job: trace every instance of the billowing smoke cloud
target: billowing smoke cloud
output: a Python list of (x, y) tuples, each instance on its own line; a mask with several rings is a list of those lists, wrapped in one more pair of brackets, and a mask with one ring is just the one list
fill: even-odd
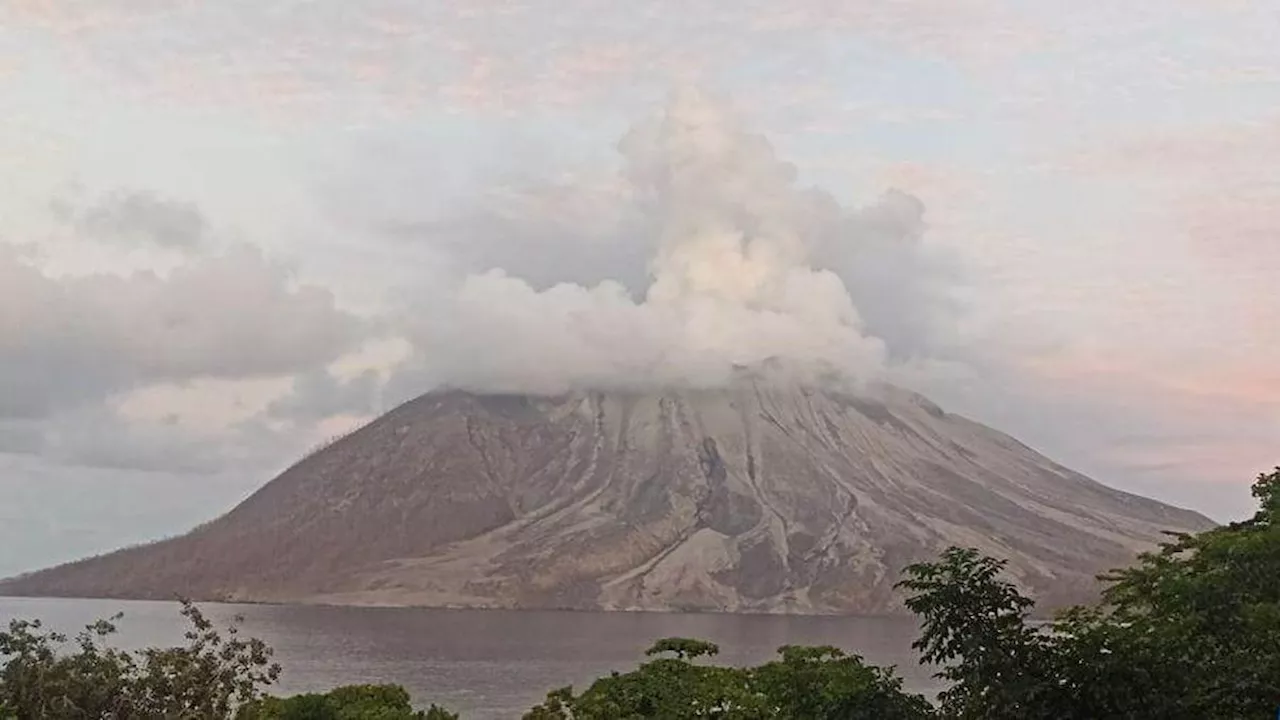
[[(475, 271), (453, 280), (437, 280), (406, 326), (417, 353), (416, 363), (397, 379), (401, 396), (442, 385), (489, 391), (555, 393), (574, 387), (619, 388), (659, 385), (714, 385), (724, 382), (739, 368), (768, 364), (802, 380), (834, 377), (856, 382), (880, 377), (892, 362), (926, 352), (937, 319), (949, 309), (946, 292), (924, 293), (925, 288), (947, 287), (927, 270), (917, 284), (903, 279), (931, 263), (920, 243), (923, 207), (916, 198), (894, 191), (870, 208), (849, 211), (825, 193), (799, 186), (793, 167), (779, 159), (767, 140), (744, 129), (729, 110), (698, 90), (676, 92), (663, 112), (633, 128), (618, 145), (623, 159), (621, 177), (606, 194), (593, 187), (584, 195), (614, 198), (618, 206), (584, 214), (565, 189), (550, 195), (559, 205), (596, 221), (613, 220), (613, 244), (569, 229), (557, 242), (536, 215), (525, 215), (529, 228), (516, 221), (481, 226), (487, 231), (506, 227), (512, 234), (503, 240), (482, 234), (474, 240), (479, 248), (506, 249), (506, 257), (466, 258)], [(557, 261), (576, 282), (550, 282)], [(635, 247), (650, 250), (645, 268), (634, 268)], [(600, 261), (615, 247), (616, 265)], [(586, 265), (577, 250), (593, 250)], [(883, 324), (894, 345), (876, 332)], [(476, 228), (460, 222), (454, 233)]]

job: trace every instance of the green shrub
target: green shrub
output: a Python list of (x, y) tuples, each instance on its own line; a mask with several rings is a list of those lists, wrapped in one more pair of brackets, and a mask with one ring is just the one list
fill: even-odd
[(407, 690), (397, 685), (354, 685), (340, 687), (324, 694), (306, 694), (285, 698), (265, 698), (242, 708), (237, 716), (237, 720), (457, 720), (457, 716), (433, 705), (425, 711), (416, 711), (412, 708)]
[(280, 668), (270, 662), (271, 651), (260, 640), (238, 638), (239, 617), (222, 635), (193, 604), (183, 601), (182, 613), (191, 624), (185, 646), (128, 653), (111, 648), (105, 640), (117, 630), (111, 619), (90, 624), (74, 640), (73, 652), (58, 652), (69, 639), (62, 634), (45, 631), (39, 621), (14, 620), (0, 636), (0, 706), (3, 716), (20, 720), (77, 720), (105, 718), (227, 718), (237, 709), (261, 697), (262, 689), (276, 679)]
[(670, 638), (659, 641), (646, 653), (652, 655), (673, 654), (644, 663), (635, 671), (599, 679), (579, 696), (569, 687), (550, 693), (546, 701), (525, 715), (525, 720), (620, 720), (706, 718), (729, 720), (910, 720), (933, 717), (932, 708), (922, 696), (902, 693), (900, 680), (893, 671), (864, 665), (860, 657), (847, 655), (834, 648), (782, 647), (780, 660), (749, 669), (701, 665), (691, 662), (693, 658), (714, 656), (718, 650), (715, 645), (697, 640)]
[(942, 677), (952, 684), (942, 697), (943, 717), (1003, 720), (1122, 718), (1180, 720), (1232, 720), (1274, 717), (1280, 707), (1280, 470), (1260, 476), (1252, 489), (1261, 506), (1253, 518), (1196, 534), (1179, 534), (1157, 552), (1144, 554), (1133, 567), (1102, 577), (1109, 585), (1099, 606), (1075, 608), (1063, 614), (1047, 633), (1034, 630), (1025, 619), (1031, 601), (998, 576), (1003, 564), (971, 550), (952, 548), (937, 562), (911, 566), (901, 586), (911, 593), (906, 605), (924, 620), (924, 631), (916, 645), (926, 661), (943, 663)]

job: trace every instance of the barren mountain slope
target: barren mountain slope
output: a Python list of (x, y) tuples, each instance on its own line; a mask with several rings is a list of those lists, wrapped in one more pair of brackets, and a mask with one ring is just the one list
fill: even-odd
[(1051, 462), (1008, 436), (943, 411), (917, 395), (888, 387), (868, 397), (781, 387), (747, 379), (729, 389), (642, 394), (577, 393), (557, 398), (437, 393), (415, 399), (289, 469), (231, 512), (181, 538), (112, 553), (0, 583), (0, 594), (219, 599), (445, 606), (670, 609), (788, 612), (896, 612), (901, 608), (891, 588), (903, 567), (956, 543), (1008, 558), (1018, 580), (1051, 606), (1091, 596), (1094, 574), (1124, 563), (1159, 539), (1162, 530), (1206, 529), (1212, 523), (1196, 514), (1106, 487)]

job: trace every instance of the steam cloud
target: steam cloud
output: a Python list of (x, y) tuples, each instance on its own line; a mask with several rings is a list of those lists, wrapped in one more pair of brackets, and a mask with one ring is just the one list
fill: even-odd
[[(618, 144), (624, 161), (618, 201), (625, 205), (601, 214), (629, 219), (627, 227), (651, 234), (621, 239), (651, 245), (646, 274), (616, 266), (595, 282), (534, 284), (516, 268), (477, 270), (438, 287), (429, 311), (406, 322), (418, 358), (413, 370), (397, 379), (418, 391), (440, 385), (492, 392), (558, 393), (573, 388), (620, 389), (659, 386), (713, 386), (727, 381), (739, 368), (766, 364), (802, 381), (837, 378), (856, 383), (880, 377), (891, 364), (928, 348), (929, 323), (910, 317), (936, 318), (946, 293), (928, 297), (920, 290), (940, 286), (930, 280), (910, 282), (878, 277), (876, 265), (902, 276), (931, 270), (920, 244), (923, 206), (911, 196), (891, 191), (877, 206), (849, 212), (824, 192), (798, 187), (793, 167), (777, 158), (768, 141), (743, 129), (728, 109), (697, 90), (676, 91), (662, 113), (632, 129)], [(562, 242), (542, 243), (539, 266), (560, 257), (571, 276), (576, 254), (588, 241), (569, 230)], [(519, 256), (520, 236), (546, 238), (546, 231), (512, 225), (500, 243)], [(647, 288), (629, 288), (619, 279), (647, 275)], [(896, 338), (892, 347), (874, 331), (877, 321)], [(873, 324), (860, 310), (872, 307)]]

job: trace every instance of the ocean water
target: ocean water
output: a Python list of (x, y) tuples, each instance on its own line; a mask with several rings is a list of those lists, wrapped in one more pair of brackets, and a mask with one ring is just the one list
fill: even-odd
[[(460, 610), (207, 604), (201, 609), (220, 625), (237, 615), (244, 616), (243, 632), (270, 643), (283, 670), (275, 695), (322, 690), (341, 684), (374, 682), (402, 684), (419, 705), (438, 703), (474, 720), (517, 718), (552, 689), (570, 684), (580, 687), (613, 670), (627, 671), (643, 660), (642, 652), (658, 638), (676, 636), (709, 640), (721, 645), (720, 663), (759, 663), (774, 657), (777, 648), (785, 644), (834, 645), (880, 665), (897, 665), (909, 688), (931, 694), (939, 688), (929, 669), (919, 665), (910, 645), (918, 630), (911, 618), (819, 617), (749, 615)], [(48, 627), (72, 633), (94, 620), (123, 612), (115, 645), (126, 648), (180, 644), (186, 627), (177, 603), (78, 599), (0, 598), (0, 624), (12, 618), (42, 619)]]

